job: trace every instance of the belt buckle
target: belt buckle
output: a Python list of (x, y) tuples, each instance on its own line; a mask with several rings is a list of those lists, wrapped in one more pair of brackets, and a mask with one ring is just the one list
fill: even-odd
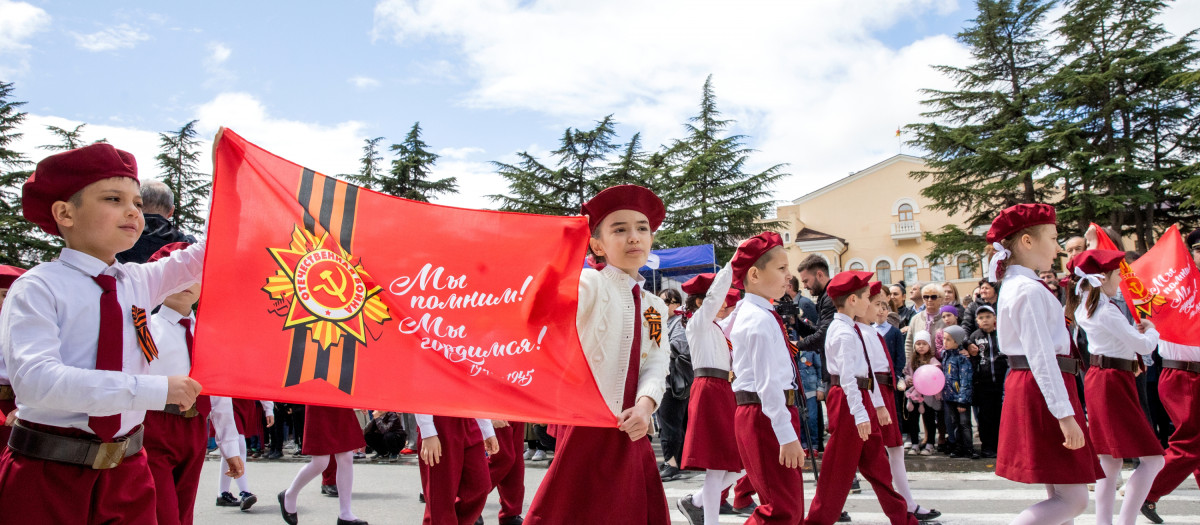
[(192, 418), (196, 417), (200, 414), (194, 405), (186, 411), (181, 414), (186, 418)]
[(120, 465), (124, 458), (128, 447), (128, 440), (123, 440), (119, 441), (100, 443), (96, 456), (91, 466), (93, 469), (100, 470), (115, 468)]
[(874, 388), (875, 382), (875, 378), (873, 374), (869, 376), (868, 377), (867, 386), (867, 390), (873, 390)]

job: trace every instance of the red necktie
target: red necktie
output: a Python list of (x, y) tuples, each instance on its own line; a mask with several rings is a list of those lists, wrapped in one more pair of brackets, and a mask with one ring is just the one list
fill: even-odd
[[(95, 370), (121, 371), (123, 352), (123, 320), (122, 311), (117, 295), (115, 277), (108, 275), (99, 275), (92, 278), (102, 290), (100, 301), (100, 319)], [(111, 442), (121, 426), (120, 413), (108, 416), (90, 416), (88, 425), (102, 442)]]
[[(189, 366), (192, 366), (194, 362), (193, 351), (193, 334), (191, 329), (193, 321), (189, 318), (181, 318), (179, 324), (185, 328), (185, 337), (186, 345), (189, 357)], [(211, 402), (207, 395), (197, 396), (196, 407), (202, 416), (207, 417), (211, 410)]]
[(635, 404), (639, 374), (642, 333), (641, 329), (640, 318), (642, 316), (639, 286), (633, 285), (632, 292), (634, 308), (633, 323), (633, 332), (628, 369), (623, 394), (622, 410), (627, 410)]
[(798, 347), (791, 342), (790, 338), (782, 319), (780, 315), (772, 309), (771, 312), (777, 321), (782, 333), (785, 342), (788, 348), (791, 365), (793, 369), (793, 384), (794, 388), (799, 386), (798, 369), (795, 358), (799, 352)]

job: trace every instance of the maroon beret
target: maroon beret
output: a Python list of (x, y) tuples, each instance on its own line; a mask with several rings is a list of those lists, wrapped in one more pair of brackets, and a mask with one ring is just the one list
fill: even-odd
[(783, 244), (781, 236), (775, 232), (763, 232), (742, 242), (737, 249), (731, 264), (733, 275), (732, 287), (740, 289), (744, 287), (744, 280), (749, 269), (765, 254), (770, 250)]
[(878, 294), (882, 293), (883, 289), (882, 283), (878, 281), (874, 281), (870, 283), (870, 288), (868, 296), (873, 297)]
[(738, 290), (734, 288), (730, 288), (727, 293), (725, 299), (724, 303), (726, 307), (731, 307), (737, 304), (737, 303), (741, 298), (741, 294)]
[(651, 230), (656, 231), (661, 225), (665, 217), (665, 207), (661, 199), (649, 189), (635, 185), (620, 185), (607, 188), (582, 205), (581, 213), (587, 216), (589, 221), (589, 228), (594, 231), (608, 215), (616, 211), (628, 209), (641, 212), (648, 218)]
[(1124, 252), (1113, 250), (1094, 249), (1088, 250), (1076, 255), (1068, 264), (1068, 269), (1072, 272), (1077, 267), (1086, 274), (1105, 274), (1118, 269), (1125, 256)]
[(845, 296), (864, 288), (871, 287), (870, 279), (874, 276), (874, 272), (864, 271), (843, 271), (832, 278), (826, 287), (826, 294), (832, 299)]
[(151, 263), (161, 259), (169, 257), (173, 252), (184, 249), (190, 246), (192, 243), (184, 242), (174, 242), (165, 245), (151, 255), (147, 261), (147, 263)]
[(12, 284), (18, 277), (26, 272), (24, 269), (12, 266), (4, 265), (0, 265), (0, 288), (10, 288)]
[(118, 177), (128, 177), (138, 181), (136, 161), (132, 154), (118, 149), (107, 143), (98, 143), (49, 156), (38, 163), (34, 172), (22, 186), (22, 211), (25, 218), (51, 235), (61, 235), (51, 212), (51, 205), (57, 201), (65, 201), (88, 185), (103, 179)]
[(682, 284), (682, 290), (689, 295), (702, 296), (706, 294), (716, 275), (712, 273), (704, 273), (696, 276)]
[(1005, 209), (994, 219), (985, 239), (989, 244), (999, 242), (1024, 229), (1034, 226), (1046, 224), (1054, 224), (1056, 220), (1056, 212), (1052, 206), (1045, 204), (1020, 204)]

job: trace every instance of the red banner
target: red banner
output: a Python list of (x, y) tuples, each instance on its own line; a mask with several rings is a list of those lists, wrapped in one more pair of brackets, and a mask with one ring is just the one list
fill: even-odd
[[(1137, 316), (1152, 321), (1160, 334), (1161, 340), (1172, 343), (1191, 346), (1200, 346), (1200, 300), (1197, 294), (1200, 289), (1200, 275), (1188, 249), (1184, 243), (1177, 226), (1171, 226), (1153, 247), (1131, 265), (1122, 266), (1122, 294)], [(1116, 249), (1114, 244), (1099, 230), (1098, 247), (1105, 249)]]
[(213, 197), (192, 376), (211, 394), (298, 403), (591, 426), (616, 426), (616, 418), (604, 403), (581, 348), (575, 325), (580, 267), (588, 236), (586, 220), (580, 217), (555, 217), (462, 209), (416, 202), (380, 194), (315, 172), (273, 155), (224, 128), (215, 141)]

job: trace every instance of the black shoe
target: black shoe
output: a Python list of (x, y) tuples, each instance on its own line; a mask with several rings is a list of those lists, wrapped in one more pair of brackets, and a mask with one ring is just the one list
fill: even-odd
[(862, 492), (860, 484), (860, 480), (856, 477), (852, 482), (851, 491), (852, 494), (858, 494)]
[(240, 494), (240, 507), (242, 511), (248, 511), (257, 501), (257, 496), (249, 492), (243, 491)]
[(681, 474), (681, 470), (674, 466), (667, 465), (660, 472), (661, 481), (666, 482), (675, 480), (679, 478)]
[(839, 523), (847, 523), (852, 521), (850, 516), (848, 512), (844, 511), (843, 511), (839, 517), (837, 521)]
[(266, 459), (271, 460), (275, 460), (280, 459), (284, 456), (281, 451), (272, 451), (266, 455)]
[(281, 491), (278, 495), (278, 500), (281, 513), (284, 521), (290, 525), (297, 525), (298, 521), (297, 513), (293, 512), (287, 512), (284, 505), (285, 491)]
[(520, 516), (514, 516), (512, 517), (506, 518), (499, 520), (499, 525), (523, 525), (523, 518)]
[(995, 452), (989, 451), (984, 451), (980, 454), (982, 458), (991, 459), (997, 458)]
[(339, 493), (336, 485), (321, 485), (321, 494), (332, 497), (338, 497)]
[(223, 507), (236, 507), (240, 506), (240, 502), (229, 492), (223, 492), (217, 497), (216, 502), (216, 506)]
[(750, 516), (758, 506), (758, 504), (752, 501), (750, 504), (744, 507), (734, 508), (735, 512), (740, 515), (745, 516)]
[(483, 525), (486, 523), (481, 515), (475, 522), (474, 525)]
[(1164, 523), (1164, 520), (1160, 517), (1156, 511), (1156, 502), (1152, 502), (1146, 501), (1141, 507), (1141, 514), (1153, 523), (1158, 524)]
[(339, 518), (337, 520), (337, 525), (368, 525), (367, 521), (359, 519), (351, 520), (346, 520)]
[[(925, 508), (926, 512), (914, 512), (913, 514), (917, 520), (922, 522), (932, 520), (937, 518), (941, 516), (941, 513), (935, 509), (926, 509)], [(923, 509), (918, 506), (918, 511)]]
[(741, 514), (727, 501), (721, 503), (719, 515), (737, 515)]
[(425, 497), (423, 493), (419, 493), (419, 497), (418, 498), (420, 503), (426, 503), (426, 501)]
[(977, 460), (981, 459), (981, 455), (977, 452), (974, 451), (970, 452), (970, 458), (973, 460)]
[(954, 458), (961, 458), (966, 457), (964, 453), (958, 450), (955, 450), (949, 454), (949, 457)]
[(677, 500), (677, 507), (691, 525), (704, 525), (704, 510), (696, 506), (691, 495), (689, 494)]

